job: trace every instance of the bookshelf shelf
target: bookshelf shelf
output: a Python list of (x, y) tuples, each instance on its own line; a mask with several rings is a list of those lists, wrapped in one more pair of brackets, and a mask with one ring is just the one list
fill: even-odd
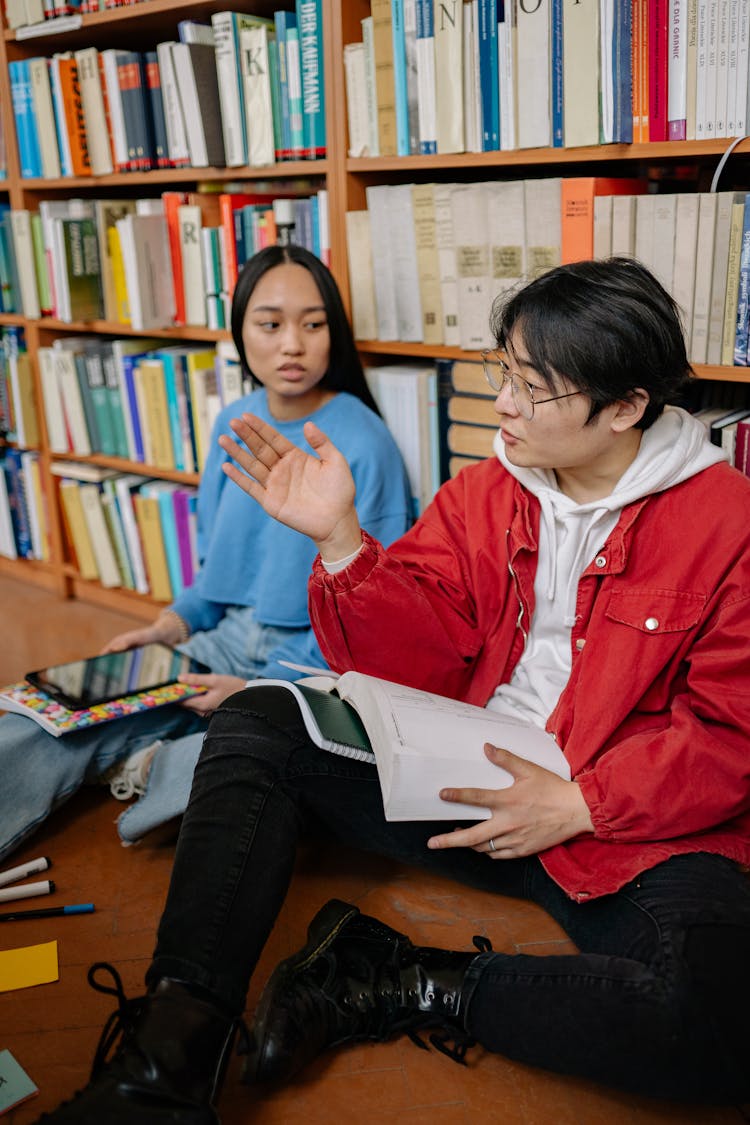
[(47, 317), (31, 321), (13, 321), (18, 324), (36, 325), (39, 329), (56, 333), (91, 333), (121, 337), (150, 337), (168, 340), (177, 340), (191, 342), (215, 342), (229, 337), (229, 331), (224, 329), (212, 329), (194, 325), (178, 327), (156, 328), (146, 330), (137, 330), (128, 325), (100, 320), (67, 322)]
[(155, 170), (147, 172), (125, 172), (99, 176), (67, 177), (63, 180), (21, 179), (21, 185), (26, 191), (43, 193), (97, 190), (110, 187), (145, 188), (157, 187), (164, 184), (191, 184), (202, 185), (218, 183), (290, 179), (322, 178), (327, 175), (328, 167), (326, 160), (307, 160), (286, 162), (260, 167), (243, 166), (230, 168), (201, 168), (191, 167)]
[(54, 460), (61, 462), (67, 461), (78, 464), (88, 464), (105, 468), (109, 468), (125, 473), (136, 473), (145, 477), (154, 477), (182, 484), (197, 485), (200, 475), (196, 473), (190, 473), (156, 467), (143, 462), (129, 460), (97, 453), (96, 455), (62, 454), (54, 454)]
[[(701, 158), (720, 157), (732, 142), (732, 138), (703, 141), (601, 145), (576, 148), (544, 148), (457, 154), (346, 158), (346, 168), (350, 173), (394, 172), (398, 173), (439, 170), (508, 168), (540, 165), (601, 164), (608, 162), (638, 161), (646, 163)], [(733, 151), (738, 155), (750, 154), (750, 138), (744, 138)]]

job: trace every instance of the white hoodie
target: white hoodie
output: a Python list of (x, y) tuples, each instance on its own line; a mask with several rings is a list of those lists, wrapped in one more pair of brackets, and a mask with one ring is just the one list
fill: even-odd
[(571, 672), (570, 632), (574, 623), (578, 580), (615, 527), (623, 507), (645, 496), (668, 489), (726, 458), (722, 450), (710, 443), (704, 424), (680, 408), (667, 407), (661, 416), (643, 433), (638, 453), (609, 496), (579, 505), (560, 491), (552, 470), (518, 467), (508, 461), (499, 431), (493, 446), (499, 461), (526, 489), (537, 497), (541, 506), (537, 572), (534, 585), (535, 609), (523, 654), (508, 684), (501, 684), (488, 704), (489, 709), (544, 726)]

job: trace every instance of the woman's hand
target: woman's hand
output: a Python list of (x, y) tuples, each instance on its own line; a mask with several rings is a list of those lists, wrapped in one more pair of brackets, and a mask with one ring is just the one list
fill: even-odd
[(180, 683), (196, 686), (208, 686), (208, 691), (181, 701), (182, 706), (199, 714), (207, 716), (217, 709), (223, 701), (231, 695), (245, 688), (247, 680), (239, 677), (209, 673), (203, 674), (185, 673), (178, 677)]
[(220, 445), (238, 465), (225, 462), (222, 469), (230, 479), (260, 504), (264, 511), (275, 519), (312, 539), (326, 561), (333, 561), (355, 552), (362, 542), (358, 519), (354, 508), (355, 488), (353, 477), (344, 457), (320, 429), (311, 422), (304, 424), (305, 437), (315, 452), (314, 456), (295, 446), (268, 424), (250, 414), (243, 414), (241, 418), (232, 420), (231, 427), (246, 449), (225, 434), (219, 438)]
[(165, 612), (149, 625), (119, 634), (112, 638), (101, 651), (101, 654), (115, 653), (152, 643), (161, 643), (172, 646), (185, 639), (179, 616), (171, 612)]
[(468, 847), (487, 854), (494, 859), (518, 858), (533, 855), (581, 834), (593, 832), (593, 823), (579, 786), (538, 765), (488, 743), (483, 747), (489, 760), (510, 773), (515, 780), (510, 787), (497, 790), (477, 789), (445, 789), (440, 792), (441, 799), (485, 807), (490, 810), (490, 818), (475, 825), (431, 838), (427, 843), (429, 848)]

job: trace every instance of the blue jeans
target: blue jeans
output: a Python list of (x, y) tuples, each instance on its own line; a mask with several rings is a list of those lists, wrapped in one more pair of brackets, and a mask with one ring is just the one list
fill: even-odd
[[(56, 809), (84, 784), (95, 783), (116, 762), (157, 741), (162, 742), (153, 760), (146, 794), (121, 815), (117, 828), (124, 842), (131, 843), (148, 830), (182, 813), (188, 800), (193, 773), (208, 721), (176, 704), (57, 738), (47, 733), (32, 720), (12, 713), (0, 718), (0, 861), (14, 850)], [(281, 629), (257, 624), (251, 607), (230, 607), (214, 631), (196, 633), (180, 648), (208, 665), (213, 672), (251, 679), (262, 675), (286, 679), (298, 675), (272, 661), (280, 653), (300, 663), (310, 659), (310, 629)]]
[(576, 904), (547, 876), (537, 858), (494, 862), (471, 850), (429, 851), (425, 841), (445, 824), (385, 822), (375, 767), (319, 750), (309, 741), (292, 696), (280, 689), (257, 688), (234, 695), (213, 716), (195, 774), (189, 806), (182, 825), (171, 884), (148, 980), (179, 977), (209, 990), (229, 1013), (243, 1010), (250, 977), (287, 892), (299, 840), (309, 833), (324, 833), (337, 842), (421, 866), (488, 892), (525, 898), (541, 905), (562, 925), (580, 951), (573, 955), (538, 956), (484, 953), (474, 959), (468, 973), (467, 1029), (487, 1049), (559, 1072), (582, 1075), (638, 1093), (689, 1100), (740, 1101), (750, 1097), (748, 1014), (750, 1010), (750, 882), (731, 860), (702, 853), (675, 857), (640, 875), (616, 894)]

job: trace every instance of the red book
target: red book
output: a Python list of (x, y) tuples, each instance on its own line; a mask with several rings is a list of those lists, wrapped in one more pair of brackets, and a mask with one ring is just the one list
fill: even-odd
[(650, 0), (648, 7), (648, 75), (649, 141), (654, 142), (667, 141), (669, 137), (668, 128), (668, 40), (669, 6), (668, 0)]
[(734, 466), (746, 475), (750, 477), (750, 418), (741, 420), (737, 423)]
[(167, 191), (162, 194), (162, 198), (167, 227), (175, 302), (175, 325), (185, 325), (185, 305), (182, 258), (178, 213), (177, 208), (188, 201), (187, 193), (178, 191)]

